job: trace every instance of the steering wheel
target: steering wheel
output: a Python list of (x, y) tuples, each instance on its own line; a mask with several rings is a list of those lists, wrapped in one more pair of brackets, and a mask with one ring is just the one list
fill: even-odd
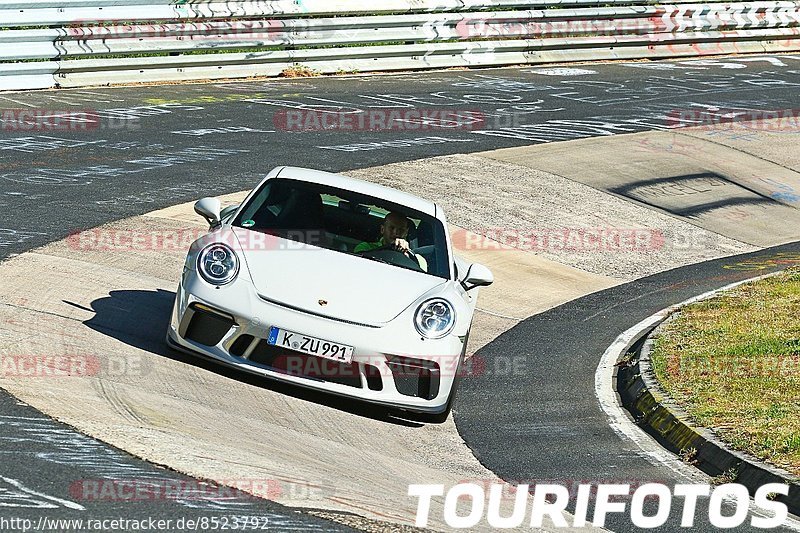
[(366, 255), (399, 266), (403, 266), (424, 272), (415, 254), (409, 250), (408, 253), (398, 250), (392, 245), (385, 245), (378, 248), (357, 252), (358, 255)]

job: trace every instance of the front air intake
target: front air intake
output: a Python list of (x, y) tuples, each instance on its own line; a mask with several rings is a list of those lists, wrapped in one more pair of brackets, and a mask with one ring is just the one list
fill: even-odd
[(204, 305), (194, 303), (188, 308), (184, 317), (180, 333), (182, 337), (206, 346), (216, 346), (225, 336), (235, 324), (233, 317)]
[(440, 368), (437, 362), (398, 356), (388, 356), (387, 364), (391, 370), (395, 381), (395, 386), (399, 394), (431, 400), (437, 396), (440, 388)]
[(244, 334), (238, 337), (231, 345), (228, 351), (233, 355), (240, 357), (242, 357), (255, 339), (252, 335)]

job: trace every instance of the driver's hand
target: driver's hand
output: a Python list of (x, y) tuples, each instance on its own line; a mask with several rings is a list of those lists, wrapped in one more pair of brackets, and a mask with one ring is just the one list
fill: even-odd
[(407, 241), (403, 239), (398, 238), (393, 241), (392, 247), (401, 252), (406, 253), (410, 252), (410, 247)]

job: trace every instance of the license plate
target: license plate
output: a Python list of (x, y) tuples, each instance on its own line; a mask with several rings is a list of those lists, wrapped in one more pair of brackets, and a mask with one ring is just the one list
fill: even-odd
[(323, 358), (330, 359), (338, 362), (347, 363), (351, 363), (354, 348), (350, 346), (340, 344), (293, 332), (272, 326), (269, 331), (268, 344), (280, 347), (288, 348), (292, 350)]

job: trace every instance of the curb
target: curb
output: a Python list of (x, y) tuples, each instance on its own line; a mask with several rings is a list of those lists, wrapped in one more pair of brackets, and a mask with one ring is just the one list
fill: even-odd
[(729, 481), (745, 485), (752, 496), (760, 486), (769, 483), (789, 484), (788, 496), (779, 495), (775, 500), (785, 504), (791, 514), (800, 515), (800, 479), (781, 469), (767, 464), (745, 453), (733, 450), (717, 439), (710, 430), (693, 426), (688, 415), (665, 393), (656, 379), (650, 363), (653, 341), (651, 335), (656, 328), (682, 307), (700, 300), (709, 298), (734, 286), (767, 277), (760, 276), (752, 279), (716, 290), (662, 311), (653, 316), (654, 320), (642, 328), (635, 343), (630, 343), (628, 353), (633, 353), (635, 364), (618, 366), (615, 374), (616, 388), (623, 405), (633, 417), (636, 423), (652, 436), (665, 448), (681, 457), (686, 463), (694, 466), (711, 476), (720, 476), (735, 471), (735, 479)]

